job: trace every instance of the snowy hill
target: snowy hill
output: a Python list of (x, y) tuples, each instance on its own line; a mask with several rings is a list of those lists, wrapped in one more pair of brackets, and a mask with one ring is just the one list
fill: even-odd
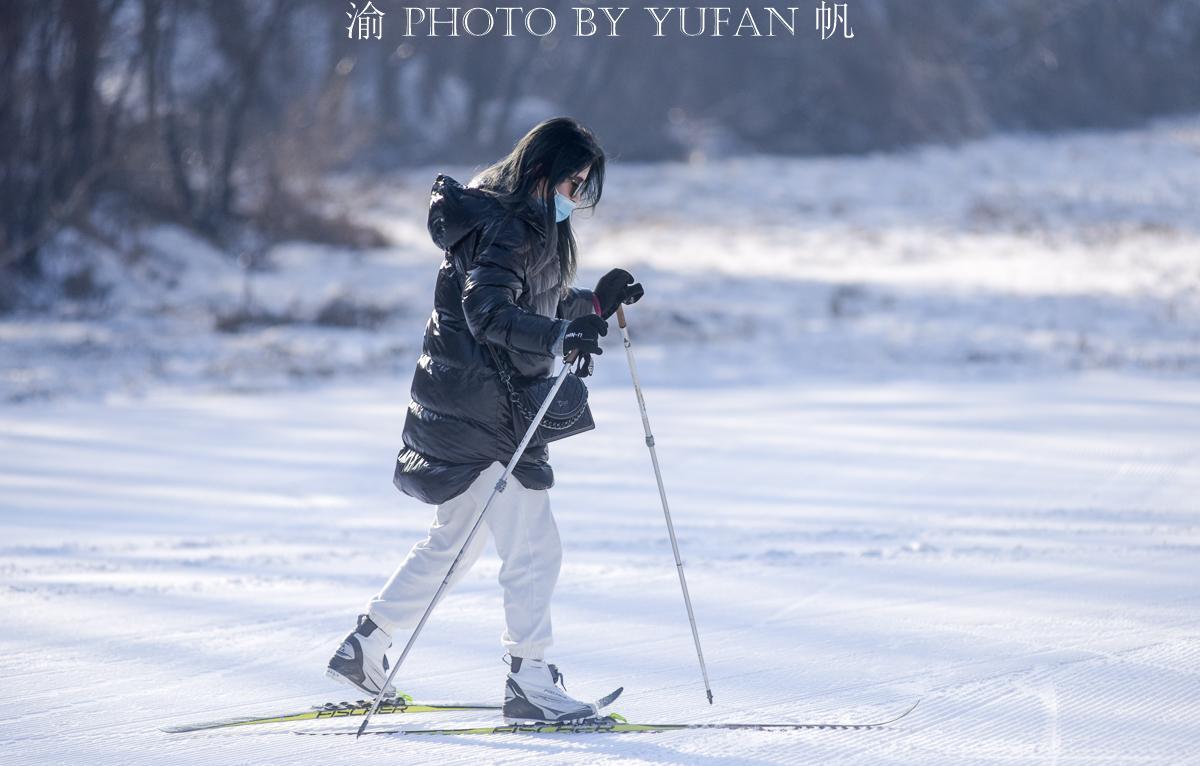
[[(146, 254), (132, 270), (110, 253), (95, 278), (110, 285), (106, 298), (0, 321), (0, 525), (0, 764), (576, 763), (811, 764), (1189, 763), (1200, 745), (1200, 601), (1195, 574), (1200, 563), (1200, 218), (1200, 120), (1191, 117), (1127, 133), (1003, 138), (894, 156), (808, 160), (755, 159), (703, 166), (613, 166), (599, 214), (580, 222), (585, 284), (616, 263), (643, 278), (648, 296), (628, 313), (716, 702), (706, 704), (620, 341), (610, 333), (591, 389), (598, 429), (552, 447), (558, 483), (550, 493), (566, 551), (554, 607), (555, 660), (574, 694), (587, 698), (623, 684), (616, 711), (639, 722), (870, 720), (922, 701), (903, 722), (874, 731), (722, 732), (491, 738), (296, 737), (291, 732), (353, 729), (353, 722), (322, 721), (170, 736), (156, 727), (232, 715), (278, 712), (361, 696), (324, 678), (323, 666), (359, 610), (429, 523), (431, 509), (396, 493), (389, 482), (437, 259), (423, 226), (431, 169), (386, 179), (341, 179), (347, 204), (396, 243), (378, 252), (346, 252), (297, 244), (276, 248), (249, 287), (236, 260), (169, 228), (142, 232)], [(492, 549), (437, 609), (397, 681), (420, 701), (497, 702), (501, 693), (499, 562)], [(404, 717), (409, 726), (494, 723), (495, 715), (461, 713)]]
[[(1000, 374), (1082, 369), (1128, 369), (1192, 378), (1200, 371), (1200, 213), (1200, 118), (1178, 118), (1126, 133), (999, 137), (955, 148), (930, 148), (898, 155), (827, 159), (756, 158), (692, 165), (613, 164), (599, 211), (577, 216), (584, 286), (614, 264), (629, 267), (655, 298), (639, 308), (639, 338), (645, 343), (731, 361), (722, 370), (739, 378), (772, 372), (788, 378), (796, 369), (844, 374)], [(377, 179), (343, 179), (334, 186), (348, 214), (378, 227), (395, 244), (363, 252), (298, 243), (273, 247), (248, 279), (235, 254), (220, 253), (178, 230), (160, 227), (122, 235), (142, 253), (133, 264), (101, 250), (94, 276), (103, 297), (56, 306), (51, 315), (0, 315), (0, 395), (12, 400), (151, 388), (161, 382), (206, 387), (278, 388), (334, 376), (405, 376), (414, 361), (440, 256), (424, 229), (429, 187), (439, 170), (466, 181), (473, 169), (438, 167)], [(66, 235), (55, 244), (63, 270), (77, 266), (79, 242)]]

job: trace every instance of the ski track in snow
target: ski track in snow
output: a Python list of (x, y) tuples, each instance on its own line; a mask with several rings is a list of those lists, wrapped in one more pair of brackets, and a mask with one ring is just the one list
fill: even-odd
[[(0, 410), (0, 499), (5, 533), (0, 548), (0, 764), (51, 763), (407, 763), (934, 763), (1175, 764), (1193, 757), (1200, 735), (1200, 595), (1197, 591), (1200, 388), (1128, 374), (1049, 376), (993, 381), (800, 382), (719, 388), (649, 387), (646, 393), (717, 703), (706, 705), (633, 396), (619, 354), (609, 355), (593, 388), (598, 430), (553, 447), (559, 483), (551, 493), (566, 549), (555, 605), (556, 660), (579, 697), (627, 687), (614, 709), (635, 721), (864, 721), (889, 715), (920, 697), (918, 710), (898, 724), (872, 731), (720, 732), (488, 738), (301, 738), (290, 732), (352, 728), (357, 722), (329, 721), (181, 735), (162, 734), (157, 725), (289, 710), (362, 696), (323, 678), (323, 665), (364, 602), (422, 532), (431, 510), (394, 492), (389, 476), (403, 415), (401, 384), (334, 385), (268, 395), (164, 389), (143, 397), (33, 403)], [(496, 702), (501, 692), (499, 563), (492, 550), (434, 614), (398, 685), (419, 700)], [(476, 712), (381, 718), (380, 725), (438, 726), (498, 720)]]

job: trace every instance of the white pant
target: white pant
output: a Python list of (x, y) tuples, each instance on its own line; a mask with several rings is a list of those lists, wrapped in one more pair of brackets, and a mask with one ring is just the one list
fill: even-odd
[[(460, 561), (446, 591), (462, 578), (482, 553), (490, 530), (502, 563), (498, 579), (503, 589), (506, 628), (501, 641), (508, 652), (516, 657), (543, 659), (544, 650), (552, 643), (550, 601), (561, 565), (561, 543), (550, 507), (548, 490), (529, 490), (511, 475), (504, 491), (495, 497), (473, 542)], [(373, 621), (392, 634), (415, 627), (467, 537), (476, 518), (505, 468), (498, 461), (482, 472), (466, 491), (437, 506), (435, 517), (426, 538), (416, 544), (377, 596), (370, 601), (367, 612)]]

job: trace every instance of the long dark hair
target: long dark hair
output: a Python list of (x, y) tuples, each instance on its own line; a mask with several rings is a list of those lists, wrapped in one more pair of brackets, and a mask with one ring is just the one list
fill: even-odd
[[(573, 282), (577, 267), (577, 248), (569, 217), (560, 223), (556, 222), (554, 196), (557, 185), (590, 164), (591, 169), (585, 182), (577, 209), (594, 208), (600, 200), (604, 181), (605, 154), (592, 132), (572, 117), (555, 117), (541, 122), (520, 139), (508, 155), (476, 175), (468, 185), (490, 192), (510, 211), (532, 217), (540, 223), (542, 231), (546, 233), (543, 256), (557, 252), (564, 289)], [(534, 204), (538, 182), (546, 180), (540, 206)]]

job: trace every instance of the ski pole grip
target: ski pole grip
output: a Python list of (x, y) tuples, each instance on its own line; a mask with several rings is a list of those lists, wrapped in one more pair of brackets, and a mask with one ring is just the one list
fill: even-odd
[(617, 315), (619, 328), (624, 329), (627, 327), (626, 322), (622, 304), (618, 304), (617, 311), (616, 310)]
[(564, 361), (565, 364), (570, 364), (574, 363), (578, 355), (578, 350), (573, 350), (565, 356)]

